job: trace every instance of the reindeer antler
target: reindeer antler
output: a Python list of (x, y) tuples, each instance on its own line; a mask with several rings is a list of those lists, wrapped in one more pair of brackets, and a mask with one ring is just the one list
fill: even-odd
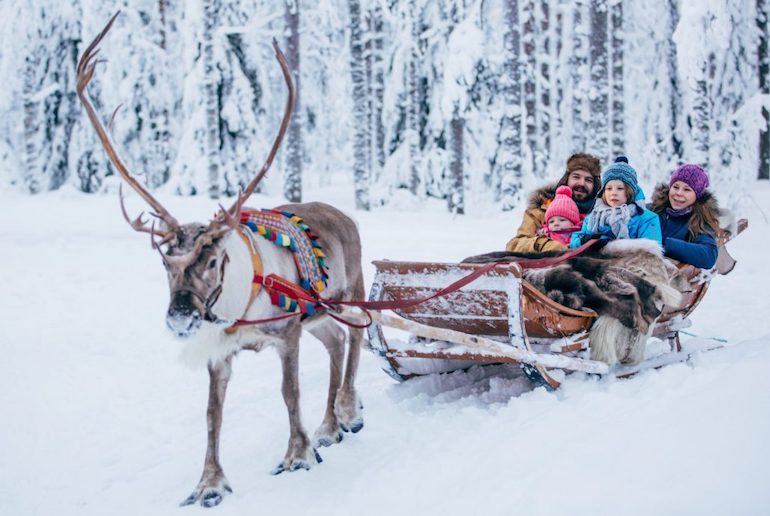
[(277, 41), (274, 38), (272, 42), (276, 56), (279, 62), (288, 90), (288, 94), (283, 118), (277, 135), (274, 141), (271, 149), (262, 167), (258, 173), (238, 196), (231, 208), (225, 212), (223, 209), (219, 216), (211, 224), (231, 224), (233, 220), (238, 221), (241, 208), (246, 201), (267, 172), (279, 148), (288, 126), (295, 104), (295, 91), (290, 69), (283, 54), (278, 45)]
[[(131, 174), (119, 156), (108, 134), (98, 117), (86, 93), (86, 87), (93, 77), (96, 65), (101, 61), (95, 58), (99, 51), (97, 47), (109, 31), (120, 12), (119, 10), (109, 21), (104, 28), (85, 50), (77, 66), (77, 82), (76, 86), (77, 94), (87, 113), (88, 117), (96, 132), (106, 152), (112, 163), (126, 182), (148, 203), (155, 212), (155, 216), (162, 220), (168, 228), (168, 232), (173, 232), (179, 227), (179, 223)], [(164, 236), (168, 233), (151, 230), (146, 226), (146, 222), (141, 221), (141, 215), (132, 223), (126, 215), (121, 193), (121, 207), (125, 217), (136, 231), (149, 232)]]

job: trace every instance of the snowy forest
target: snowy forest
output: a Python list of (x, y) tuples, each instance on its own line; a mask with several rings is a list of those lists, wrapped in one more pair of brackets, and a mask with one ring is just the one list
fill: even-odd
[(80, 54), (116, 11), (122, 12), (101, 47), (99, 69), (88, 91), (104, 121), (117, 109), (111, 134), (125, 162), (151, 189), (216, 198), (236, 193), (261, 167), (279, 126), (287, 91), (270, 43), (275, 37), (288, 59), (298, 92), (295, 112), (278, 158), (260, 189), (295, 201), (303, 201), (303, 193), (323, 185), (348, 189), (358, 209), (368, 210), (391, 203), (440, 199), (451, 213), (465, 213), (483, 206), (506, 211), (520, 206), (531, 188), (561, 175), (566, 157), (577, 150), (595, 153), (605, 165), (617, 154), (627, 154), (646, 187), (665, 177), (681, 162), (697, 162), (709, 169), (713, 187), (727, 206), (743, 195), (754, 180), (770, 178), (770, 143), (768, 139), (768, 0), (330, 0), (129, 0), (115, 3), (87, 0), (3, 0), (0, 4), (0, 72), (5, 82), (0, 97), (0, 183), (3, 188), (34, 194), (67, 186), (83, 192), (113, 192), (119, 182), (75, 94), (75, 67)]

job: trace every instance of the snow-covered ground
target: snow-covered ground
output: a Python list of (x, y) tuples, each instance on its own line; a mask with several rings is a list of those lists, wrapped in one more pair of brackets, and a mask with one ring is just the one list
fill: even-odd
[[(739, 263), (732, 275), (717, 278), (693, 317), (692, 338), (724, 337), (731, 345), (681, 364), (625, 380), (568, 378), (558, 393), (531, 387), (515, 368), (495, 366), (397, 384), (381, 371), (377, 357), (364, 353), (357, 385), (364, 402), (365, 429), (320, 452), (325, 462), (311, 470), (272, 476), (268, 472), (283, 458), (289, 427), (280, 391), (279, 362), (274, 351), (241, 354), (235, 362), (225, 410), (221, 450), (222, 465), (235, 492), (211, 512), (222, 515), (270, 514), (309, 515), (698, 514), (770, 514), (770, 446), (770, 320), (768, 314), (770, 228), (761, 207), (770, 206), (770, 184), (753, 187), (745, 212), (751, 227), (729, 246)], [(121, 218), (116, 197), (61, 191), (32, 197), (0, 192), (1, 301), (0, 305), (0, 516), (199, 514), (201, 507), (177, 507), (199, 481), (205, 447), (205, 410), (208, 374), (179, 364), (180, 343), (167, 334), (164, 322), (167, 294), (165, 272), (146, 235), (135, 234)], [(440, 205), (353, 213), (344, 192), (316, 191), (313, 198), (335, 202), (354, 214), (363, 235), (365, 270), (370, 285), (374, 271), (369, 261), (380, 258), (455, 261), (472, 254), (501, 249), (517, 225), (521, 213), (449, 217)], [(329, 363), (320, 343), (307, 335), (301, 355), (302, 408), (305, 425), (312, 432), (322, 417)], [(182, 220), (205, 220), (216, 208), (209, 200), (160, 196), (172, 213)], [(249, 204), (268, 207), (279, 201), (256, 195)], [(135, 196), (127, 201), (133, 212), (143, 207)]]

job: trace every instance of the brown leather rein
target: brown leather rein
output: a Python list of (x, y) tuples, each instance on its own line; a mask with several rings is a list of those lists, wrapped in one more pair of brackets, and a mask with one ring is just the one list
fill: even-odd
[[(323, 298), (314, 290), (307, 290), (275, 274), (262, 275), (262, 262), (253, 244), (240, 228), (239, 234), (250, 251), (254, 271), (251, 296), (243, 315), (247, 313), (262, 286), (293, 298), (313, 302), (317, 313), (324, 312), (338, 322), (356, 328), (366, 328), (372, 324), (372, 319), (367, 310), (397, 310), (415, 306), (456, 291), (474, 281), (499, 265), (509, 263), (515, 263), (522, 269), (542, 268), (559, 264), (582, 253), (599, 241), (595, 239), (555, 257), (532, 259), (503, 259), (482, 265), (469, 274), (426, 297), (383, 301), (339, 300)], [(232, 325), (225, 329), (225, 333), (232, 334), (241, 326), (262, 324), (305, 315), (298, 311), (269, 318), (252, 320), (238, 319)], [(334, 314), (335, 306), (350, 306), (360, 308), (368, 318), (368, 323), (358, 324), (345, 320)]]

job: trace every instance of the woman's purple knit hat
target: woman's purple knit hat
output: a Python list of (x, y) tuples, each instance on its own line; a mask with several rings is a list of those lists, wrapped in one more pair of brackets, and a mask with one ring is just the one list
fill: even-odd
[(669, 182), (669, 187), (678, 181), (682, 181), (691, 187), (696, 194), (696, 198), (700, 198), (709, 185), (709, 179), (705, 170), (701, 167), (695, 164), (682, 164), (672, 175)]

